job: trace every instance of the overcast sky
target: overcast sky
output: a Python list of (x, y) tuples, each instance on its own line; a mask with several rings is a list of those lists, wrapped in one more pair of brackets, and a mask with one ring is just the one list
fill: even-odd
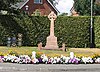
[(59, 13), (70, 13), (70, 9), (72, 8), (74, 1), (72, 0), (59, 0), (59, 1), (58, 5), (56, 5), (57, 9), (61, 12)]

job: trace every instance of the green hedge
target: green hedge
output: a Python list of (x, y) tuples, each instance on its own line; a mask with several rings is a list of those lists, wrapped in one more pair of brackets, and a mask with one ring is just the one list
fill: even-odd
[(96, 47), (99, 47), (100, 49), (100, 17), (98, 16), (99, 17), (94, 17), (94, 29), (95, 37), (95, 41)]
[(56, 28), (58, 28), (54, 30), (56, 30), (55, 34), (56, 32), (58, 37), (59, 35), (58, 40), (58, 41), (61, 45), (62, 42), (65, 42), (66, 43), (68, 47), (89, 47), (90, 42), (89, 39), (90, 35), (89, 37), (89, 30), (90, 22), (90, 18), (88, 17), (61, 17), (57, 19), (57, 21)]
[[(49, 21), (47, 17), (42, 17), (36, 16), (38, 17), (32, 16), (34, 17), (22, 16), (0, 16), (0, 45), (6, 45), (7, 41), (7, 37), (9, 36), (10, 37), (16, 36), (16, 38), (18, 33), (22, 33), (23, 35), (23, 45), (32, 46), (38, 46), (36, 45), (40, 42), (42, 42), (45, 47), (46, 41), (46, 37), (49, 36), (50, 21)], [(90, 24), (90, 17), (70, 17), (65, 16), (61, 17), (58, 17), (55, 22), (55, 36), (57, 37), (59, 46), (63, 45), (62, 44), (62, 43), (66, 43), (66, 46), (71, 47), (89, 47), (90, 41), (89, 30)], [(100, 21), (100, 17), (96, 22), (99, 24), (98, 21)]]

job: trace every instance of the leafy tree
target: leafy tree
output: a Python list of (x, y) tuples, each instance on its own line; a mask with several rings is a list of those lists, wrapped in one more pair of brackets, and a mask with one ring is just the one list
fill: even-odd
[(14, 12), (14, 8), (13, 8), (10, 6), (14, 4), (18, 1), (20, 0), (0, 0), (0, 12), (1, 10), (8, 11), (8, 13), (13, 13)]
[(94, 15), (100, 15), (100, 4), (94, 4)]
[(90, 1), (92, 0), (74, 0), (74, 7), (77, 12), (81, 15), (90, 15), (91, 11), (91, 5)]
[(63, 13), (58, 16), (67, 16), (69, 14), (67, 13)]
[[(81, 15), (90, 15), (91, 13), (91, 0), (74, 0), (74, 9)], [(93, 0), (93, 12), (94, 10), (93, 14), (98, 15), (100, 15), (100, 4), (96, 4), (95, 1), (96, 0)]]

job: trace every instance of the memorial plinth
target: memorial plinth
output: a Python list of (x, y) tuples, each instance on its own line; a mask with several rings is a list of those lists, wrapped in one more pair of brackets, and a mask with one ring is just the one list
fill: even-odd
[(57, 17), (55, 13), (52, 11), (48, 16), (49, 20), (51, 21), (50, 28), (50, 34), (47, 38), (47, 40), (46, 44), (45, 49), (58, 49), (57, 39), (58, 38), (54, 36), (54, 22)]

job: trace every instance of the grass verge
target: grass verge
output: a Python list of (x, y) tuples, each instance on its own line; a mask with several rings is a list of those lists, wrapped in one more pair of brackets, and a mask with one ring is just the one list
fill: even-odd
[(52, 50), (38, 50), (37, 47), (9, 47), (11, 48), (8, 47), (0, 46), (0, 55), (6, 55), (12, 52), (13, 53), (20, 55), (24, 54), (27, 55), (25, 54), (30, 55), (32, 54), (32, 51), (36, 51), (38, 53), (43, 54), (43, 53), (47, 55), (48, 56), (52, 56), (52, 57), (56, 56), (60, 56), (61, 54), (67, 56), (69, 56), (70, 52), (74, 52), (75, 54), (75, 56), (80, 57), (84, 56), (88, 56), (92, 57), (96, 55), (99, 55), (100, 57), (100, 49), (96, 48), (68, 48), (68, 49), (65, 53), (64, 51)]

